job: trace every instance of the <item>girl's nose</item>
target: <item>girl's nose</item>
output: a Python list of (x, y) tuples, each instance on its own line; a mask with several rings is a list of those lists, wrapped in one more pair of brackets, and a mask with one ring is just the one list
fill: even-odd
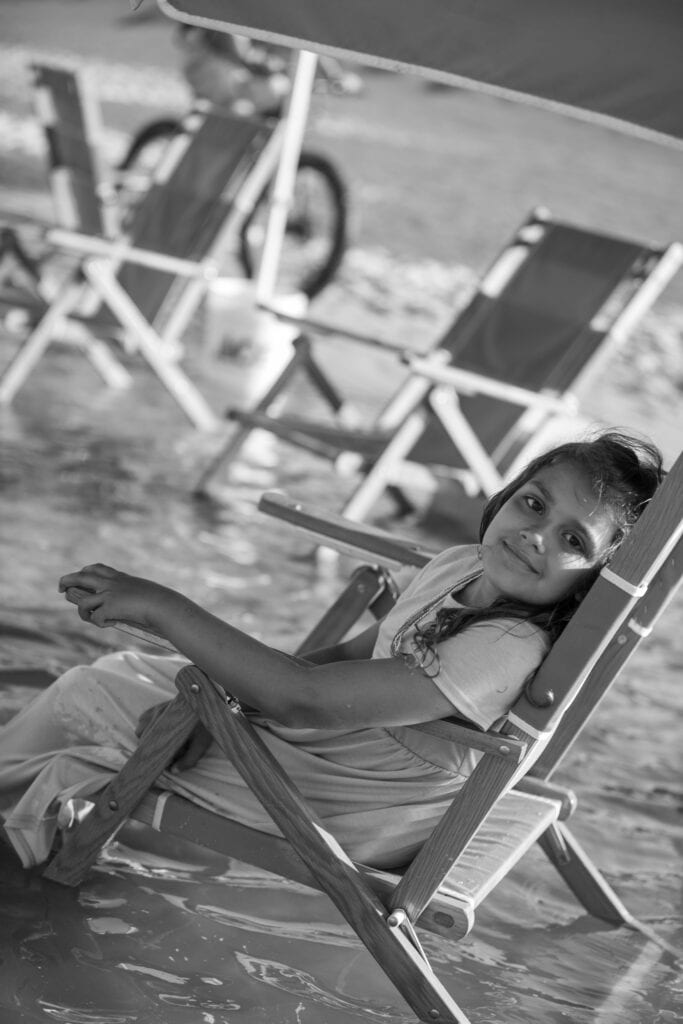
[(534, 547), (538, 552), (543, 552), (545, 548), (545, 544), (542, 532), (538, 528), (529, 527), (520, 530), (520, 534), (523, 540)]

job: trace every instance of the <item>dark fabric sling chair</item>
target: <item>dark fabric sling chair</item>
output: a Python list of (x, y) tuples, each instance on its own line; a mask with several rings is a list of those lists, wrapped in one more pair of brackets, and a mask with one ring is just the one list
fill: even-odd
[[(385, 341), (308, 320), (299, 322), (300, 333), (290, 362), (251, 409), (229, 409), (226, 415), (236, 423), (230, 435), (202, 472), (195, 491), (208, 492), (213, 475), (237, 457), (253, 429), (264, 429), (276, 437), (336, 463), (343, 454), (346, 472), (352, 453), (361, 478), (340, 511), (355, 521), (366, 518), (384, 491), (389, 491), (402, 509), (411, 507), (400, 487), (412, 462), (439, 474), (460, 476), (470, 493), (493, 494), (530, 458), (544, 430), (558, 416), (574, 416), (582, 387), (604, 368), (683, 262), (683, 247), (678, 244), (663, 247), (613, 236), (557, 221), (541, 209), (532, 212), (490, 267), (473, 296), (437, 343), (425, 354), (401, 352)], [(337, 361), (345, 339), (363, 348), (394, 352), (407, 363), (406, 375), (373, 423), (348, 428), (349, 408), (333, 378), (333, 345)], [(297, 410), (297, 379), (306, 380), (336, 416), (321, 421)], [(362, 379), (370, 372), (357, 348), (348, 348), (345, 365), (357, 358), (356, 375)]]

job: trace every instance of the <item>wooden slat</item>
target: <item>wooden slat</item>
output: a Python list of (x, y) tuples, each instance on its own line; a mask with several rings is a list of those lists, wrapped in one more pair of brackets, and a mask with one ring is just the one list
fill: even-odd
[(506, 876), (512, 868), (544, 833), (549, 826), (557, 821), (561, 811), (561, 801), (518, 792), (513, 790), (499, 800), (463, 852), (440, 887), (439, 895), (453, 894), (477, 907)]

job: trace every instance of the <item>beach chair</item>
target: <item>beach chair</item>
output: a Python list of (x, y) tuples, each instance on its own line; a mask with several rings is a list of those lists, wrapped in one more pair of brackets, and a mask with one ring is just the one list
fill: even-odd
[[(283, 440), (331, 460), (354, 453), (362, 480), (342, 509), (346, 517), (362, 520), (386, 489), (405, 507), (400, 489), (407, 463), (417, 463), (439, 473), (460, 475), (470, 494), (492, 495), (531, 457), (530, 450), (557, 416), (574, 416), (581, 388), (605, 365), (683, 262), (683, 247), (677, 244), (663, 248), (607, 235), (550, 219), (548, 212), (538, 209), (529, 216), (487, 272), (470, 301), (428, 354), (401, 353), (409, 372), (374, 423), (364, 428), (343, 425), (347, 407), (326, 366), (325, 346), (334, 338), (337, 351), (344, 338), (368, 347), (396, 352), (396, 348), (376, 339), (309, 321), (302, 322), (292, 359), (251, 410), (228, 409), (227, 415), (237, 426), (200, 476), (195, 490), (205, 492), (218, 469), (235, 458), (253, 429), (262, 429)], [(286, 393), (298, 375), (303, 375), (339, 419), (323, 422), (286, 412)], [(357, 374), (369, 373), (360, 361)]]
[[(418, 727), (468, 745), (484, 755), (424, 846), (403, 870), (384, 871), (353, 863), (328, 833), (253, 730), (239, 703), (193, 666), (183, 668), (176, 677), (179, 694), (149, 731), (128, 763), (97, 798), (90, 814), (63, 835), (63, 845), (45, 871), (46, 878), (68, 885), (80, 884), (103, 844), (128, 817), (317, 888), (327, 894), (421, 1021), (467, 1024), (467, 1016), (434, 973), (415, 930), (421, 927), (456, 941), (471, 929), (476, 908), (537, 840), (583, 906), (596, 917), (653, 935), (631, 915), (565, 824), (577, 804), (574, 795), (548, 778), (628, 658), (647, 634), (680, 581), (683, 563), (683, 460), (681, 456), (609, 568), (603, 571), (537, 674), (510, 711), (500, 731), (482, 732), (456, 719), (430, 723)], [(272, 816), (283, 838), (266, 836), (194, 806), (176, 795), (154, 793), (154, 781), (189, 735), (198, 719), (205, 724)], [(341, 544), (386, 561), (423, 564), (426, 554), (414, 545), (403, 546), (385, 534), (310, 511), (272, 494), (262, 500), (263, 509), (311, 530), (326, 542), (339, 539)], [(337, 612), (300, 650), (338, 637), (364, 608), (382, 614), (392, 591), (381, 582), (385, 570), (373, 569), (362, 587), (356, 583), (339, 599)]]
[[(220, 277), (219, 257), (240, 219), (242, 203), (250, 204), (263, 190), (271, 164), (269, 149), (279, 128), (262, 120), (231, 117), (207, 108), (190, 113), (154, 171), (149, 188), (115, 236), (107, 233), (113, 226), (104, 222), (102, 205), (95, 204), (96, 189), (90, 191), (91, 206), (84, 201), (93, 180), (90, 175), (63, 174), (61, 165), (52, 174), (72, 200), (62, 202), (65, 222), (70, 209), (72, 222), (46, 231), (45, 239), (52, 252), (66, 259), (69, 265), (54, 295), (39, 291), (30, 330), (0, 378), (0, 402), (10, 403), (51, 342), (62, 339), (79, 346), (110, 386), (122, 386), (130, 382), (130, 375), (101, 338), (121, 338), (129, 349), (139, 352), (193, 424), (201, 429), (214, 429), (219, 421), (209, 404), (177, 363), (178, 342), (211, 284)], [(54, 83), (52, 75), (40, 79), (43, 95)], [(87, 206), (89, 220), (79, 219)]]

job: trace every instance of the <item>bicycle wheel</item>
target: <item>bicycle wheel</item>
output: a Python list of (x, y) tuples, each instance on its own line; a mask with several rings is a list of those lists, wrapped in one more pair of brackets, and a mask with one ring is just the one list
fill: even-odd
[(118, 184), (119, 198), (123, 207), (130, 210), (147, 191), (154, 170), (170, 141), (182, 129), (179, 120), (167, 118), (152, 122), (144, 126), (133, 138), (126, 153), (116, 169), (119, 173)]
[[(308, 151), (302, 151), (296, 177), (292, 206), (288, 216), (278, 275), (278, 288), (284, 291), (301, 291), (311, 298), (320, 292), (336, 273), (346, 248), (347, 212), (347, 198), (346, 187), (334, 165), (324, 156)], [(268, 208), (268, 186), (260, 196), (240, 232), (239, 256), (247, 277), (253, 277), (259, 264), (264, 239)]]

